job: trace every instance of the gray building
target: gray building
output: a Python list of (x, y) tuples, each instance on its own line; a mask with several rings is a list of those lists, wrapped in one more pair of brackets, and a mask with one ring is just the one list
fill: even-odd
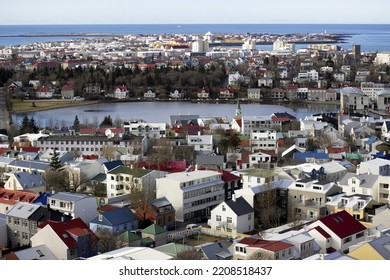
[(108, 138), (107, 136), (93, 135), (65, 135), (61, 136), (54, 136), (42, 137), (37, 141), (42, 151), (52, 150), (56, 149), (60, 151), (65, 151), (72, 152), (76, 154), (87, 155), (99, 155), (103, 154), (105, 149), (109, 147), (123, 147), (128, 148), (128, 152), (132, 153), (136, 151), (140, 153), (145, 154), (147, 150), (147, 140), (145, 136), (124, 135), (121, 137), (116, 137)]
[(7, 227), (8, 233), (7, 232), (8, 240), (8, 246), (14, 248), (30, 245), (30, 238), (37, 233), (38, 225), (48, 220), (57, 221), (63, 221), (71, 219), (71, 217), (63, 214), (61, 212), (53, 210), (48, 207), (44, 207), (36, 204), (32, 204), (21, 202), (19, 202), (12, 207), (6, 214)]

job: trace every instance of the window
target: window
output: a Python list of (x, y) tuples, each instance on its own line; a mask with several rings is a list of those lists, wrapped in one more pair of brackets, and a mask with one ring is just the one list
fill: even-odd
[(344, 239), (343, 242), (344, 244), (348, 243), (352, 241), (352, 237), (348, 237)]
[(221, 216), (219, 215), (216, 216), (216, 221), (221, 221)]

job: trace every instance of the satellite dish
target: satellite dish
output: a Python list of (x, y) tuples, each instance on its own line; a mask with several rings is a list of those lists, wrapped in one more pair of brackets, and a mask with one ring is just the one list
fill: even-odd
[(112, 131), (110, 129), (106, 129), (105, 132), (105, 136), (109, 137), (108, 138), (112, 137), (111, 134), (112, 136)]

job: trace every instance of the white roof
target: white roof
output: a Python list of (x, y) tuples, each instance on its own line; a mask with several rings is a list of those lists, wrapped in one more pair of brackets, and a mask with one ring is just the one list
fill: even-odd
[(164, 179), (168, 179), (176, 181), (185, 182), (191, 181), (195, 180), (209, 177), (218, 175), (221, 176), (221, 173), (217, 172), (218, 171), (202, 170), (194, 170), (196, 171), (188, 172), (183, 172), (167, 174), (165, 178), (161, 178), (160, 180)]
[(19, 260), (57, 260), (56, 256), (54, 255), (46, 245), (40, 245), (38, 246), (14, 252), (16, 256), (17, 256)]
[(173, 257), (164, 253), (158, 251), (154, 249), (146, 247), (124, 247), (119, 249), (108, 252), (89, 258), (87, 260), (114, 260), (112, 259), (119, 260), (169, 260), (173, 259)]
[(16, 217), (24, 219), (28, 219), (28, 217), (32, 215), (39, 207), (42, 207), (40, 205), (27, 203), (19, 202), (18, 203), (14, 205), (14, 207), (10, 209), (7, 213), (8, 216)]

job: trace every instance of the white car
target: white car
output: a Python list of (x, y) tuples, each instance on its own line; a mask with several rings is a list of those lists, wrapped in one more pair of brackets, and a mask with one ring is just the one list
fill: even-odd
[(201, 226), (197, 224), (188, 224), (186, 227), (186, 229), (192, 230), (195, 231), (195, 230), (197, 231), (201, 229)]

